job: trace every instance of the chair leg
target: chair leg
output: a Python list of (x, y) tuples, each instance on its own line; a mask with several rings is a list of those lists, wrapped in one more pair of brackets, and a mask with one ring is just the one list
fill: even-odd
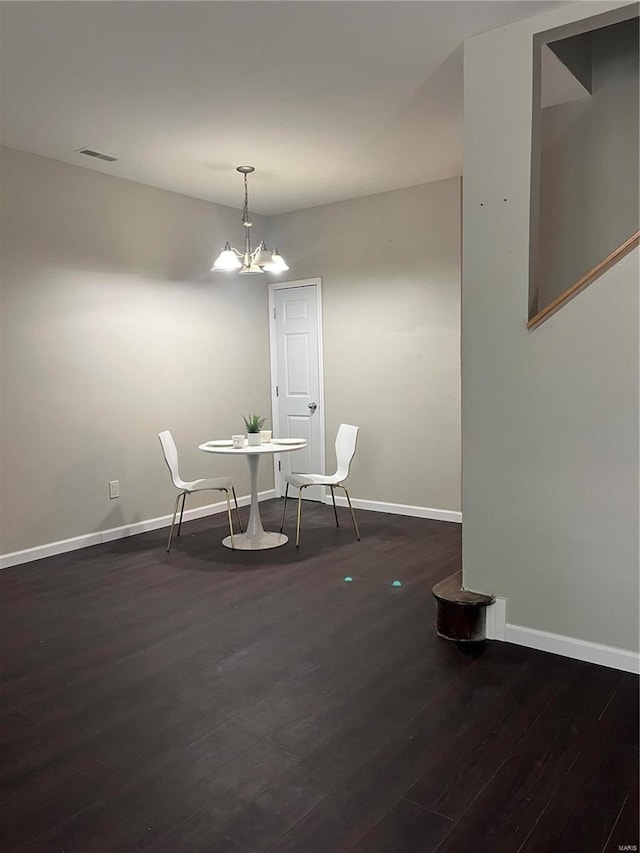
[(353, 510), (351, 503), (349, 494), (346, 488), (342, 485), (341, 487), (344, 491), (347, 499), (353, 522), (357, 540), (360, 541), (360, 536), (359, 531)]
[(284, 526), (286, 507), (287, 500), (288, 494), (289, 483), (286, 483), (285, 495), (283, 505), (283, 511), (280, 530), (280, 533), (282, 533)]
[(244, 532), (239, 512), (239, 509), (235, 489), (236, 488), (232, 487), (232, 491), (235, 504), (236, 513), (238, 521), (238, 525), (241, 533)]
[(339, 527), (339, 523), (336, 506), (335, 502), (334, 485), (330, 485), (332, 499), (335, 518), (337, 527)]
[(296, 539), (296, 548), (300, 547), (299, 546), (301, 518), (302, 493), (304, 486), (299, 488), (298, 501), (297, 516)]
[(227, 505), (228, 518), (230, 533), (231, 547), (233, 551), (235, 549), (233, 527), (232, 518), (230, 497), (228, 489), (222, 490), (225, 492)]
[(181, 496), (185, 494), (181, 492), (177, 495), (174, 507), (174, 512), (172, 521), (166, 551), (170, 552), (171, 545), (172, 539), (178, 508), (178, 503)]
[(178, 527), (177, 536), (180, 536), (182, 522), (187, 492), (183, 492), (182, 494), (183, 498), (182, 503), (180, 515), (180, 518)]

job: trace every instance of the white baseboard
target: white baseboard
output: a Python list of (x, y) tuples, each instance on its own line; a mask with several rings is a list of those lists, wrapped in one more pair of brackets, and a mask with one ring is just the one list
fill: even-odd
[[(160, 517), (84, 535), (2, 555), (0, 555), (0, 569), (9, 567), (111, 541), (170, 526), (173, 514)], [(188, 521), (214, 514), (227, 511), (226, 500), (217, 503), (185, 510), (183, 520)], [(275, 490), (271, 489), (259, 493), (258, 497), (259, 501), (267, 500), (275, 497)], [(250, 504), (250, 495), (238, 497), (238, 505), (243, 506)]]
[(506, 598), (495, 597), (494, 603), (486, 607), (486, 611), (485, 633), (486, 639), (505, 640), (506, 628)]
[(487, 639), (503, 641), (591, 663), (637, 674), (640, 673), (640, 654), (632, 651), (603, 645), (567, 636), (516, 625), (506, 622), (507, 599), (496, 597), (495, 602), (486, 608), (485, 634)]
[(598, 644), (583, 640), (553, 633), (507, 623), (504, 639), (508, 642), (612, 668), (637, 674), (640, 673), (640, 654), (632, 651)]
[[(462, 512), (400, 504), (353, 498), (351, 498), (352, 507), (370, 511), (381, 512), (458, 523), (462, 523)], [(344, 507), (348, 506), (346, 498), (336, 494), (336, 504)], [(324, 503), (331, 505), (331, 495), (325, 497)]]
[[(173, 515), (164, 516), (49, 543), (36, 547), (0, 555), (0, 569), (17, 565), (95, 545), (101, 544), (169, 526)], [(353, 498), (352, 503), (355, 508), (371, 511), (384, 512), (451, 522), (461, 523), (463, 515), (459, 512)], [(211, 505), (185, 510), (184, 520), (187, 521), (226, 511), (226, 500)], [(276, 497), (275, 489), (259, 492), (259, 502)], [(250, 502), (250, 496), (246, 495), (238, 498), (239, 506), (247, 506)], [(347, 507), (346, 498), (336, 495), (336, 504)], [(330, 497), (325, 499), (325, 503), (331, 503)]]
[[(498, 597), (486, 610), (486, 638), (508, 642), (640, 675), (640, 653), (526, 627), (506, 623), (506, 599)], [(171, 524), (172, 514), (51, 543), (0, 556), (0, 569), (9, 567), (166, 527)], [(458, 512), (359, 499), (352, 499), (354, 508), (460, 523), (463, 516)], [(186, 510), (183, 519), (187, 521), (226, 511), (226, 501)], [(259, 502), (276, 497), (275, 489), (259, 492)], [(250, 496), (238, 497), (239, 506), (247, 506), (250, 502)], [(347, 507), (346, 498), (336, 495), (336, 504)], [(324, 503), (332, 503), (329, 496)]]

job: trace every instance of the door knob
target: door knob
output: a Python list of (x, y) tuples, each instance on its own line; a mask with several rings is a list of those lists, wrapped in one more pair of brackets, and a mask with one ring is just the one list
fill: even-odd
[(316, 402), (312, 402), (308, 404), (308, 408), (312, 411), (310, 412), (313, 413), (316, 411), (318, 405)]

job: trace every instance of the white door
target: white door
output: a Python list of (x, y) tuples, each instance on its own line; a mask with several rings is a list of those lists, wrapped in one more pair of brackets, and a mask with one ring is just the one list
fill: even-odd
[[(322, 382), (322, 349), (320, 279), (311, 279), (298, 282), (275, 283), (270, 285), (270, 317), (273, 423), (274, 438), (304, 438), (308, 444), (303, 450), (279, 455), (275, 458), (275, 481), (277, 494), (284, 495), (284, 475), (299, 472), (324, 473), (324, 406)], [(322, 502), (324, 489), (320, 487), (311, 487), (303, 491), (303, 498)]]

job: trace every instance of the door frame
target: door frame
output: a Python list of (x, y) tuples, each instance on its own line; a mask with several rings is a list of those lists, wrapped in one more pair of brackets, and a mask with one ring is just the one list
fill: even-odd
[[(275, 423), (275, 416), (278, 411), (278, 398), (276, 392), (278, 376), (275, 312), (275, 292), (279, 290), (310, 286), (315, 286), (316, 292), (319, 387), (318, 405), (321, 413), (320, 444), (320, 452), (321, 472), (325, 471), (326, 458), (325, 453), (325, 428), (324, 369), (321, 277), (290, 281), (273, 281), (268, 284), (269, 336), (270, 364), (271, 398), (271, 421), (274, 433), (280, 425)], [(281, 497), (284, 493), (282, 477), (278, 469), (277, 453), (274, 457), (274, 483), (276, 496)]]

